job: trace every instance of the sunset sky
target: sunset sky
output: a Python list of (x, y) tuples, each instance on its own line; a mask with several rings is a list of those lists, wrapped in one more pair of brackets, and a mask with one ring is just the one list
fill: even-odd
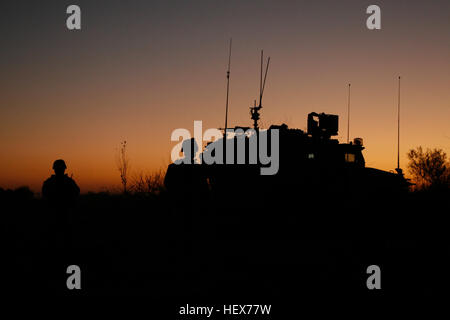
[[(396, 168), (397, 128), (397, 76), (402, 75), (401, 167), (407, 168), (406, 151), (417, 146), (442, 148), (450, 155), (450, 1), (283, 1), (249, 0), (82, 1), (10, 1), (0, 4), (0, 37), (2, 44), (0, 52), (0, 187), (7, 188), (27, 185), (37, 192), (50, 173), (53, 160), (63, 157), (83, 192), (116, 187), (120, 182), (115, 161), (115, 154), (122, 140), (127, 140), (132, 174), (166, 168), (170, 161), (170, 151), (176, 143), (170, 141), (171, 132), (178, 127), (193, 130), (193, 120), (202, 120), (204, 128), (224, 127), (228, 38), (233, 37), (229, 125), (250, 125), (249, 108), (259, 91), (259, 53), (262, 48), (271, 59), (261, 116), (261, 127), (283, 123), (305, 130), (307, 114), (312, 111), (338, 114), (340, 118), (340, 141), (345, 142), (347, 127), (347, 84), (352, 83), (350, 138), (363, 137), (367, 166), (388, 170)], [(66, 27), (66, 7), (71, 4), (80, 5), (82, 13), (82, 30), (70, 32)], [(366, 29), (366, 9), (371, 3), (381, 6), (382, 30)]]

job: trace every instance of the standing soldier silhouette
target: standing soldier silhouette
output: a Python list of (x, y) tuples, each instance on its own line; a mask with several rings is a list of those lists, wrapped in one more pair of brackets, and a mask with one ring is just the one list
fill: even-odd
[(55, 173), (43, 183), (42, 192), (44, 199), (48, 200), (51, 204), (61, 206), (67, 206), (71, 204), (80, 194), (80, 190), (75, 181), (66, 174), (65, 175), (65, 171), (67, 167), (64, 160), (60, 159), (53, 162), (53, 169)]
[(181, 150), (184, 154), (184, 158), (180, 159), (169, 165), (164, 181), (165, 186), (170, 196), (172, 205), (172, 209), (175, 215), (180, 217), (183, 228), (183, 237), (185, 239), (184, 245), (191, 246), (190, 242), (195, 233), (194, 226), (194, 220), (199, 218), (208, 205), (209, 195), (209, 188), (203, 165), (196, 162), (195, 158), (198, 151), (198, 147), (195, 138), (183, 141)]
[(61, 159), (54, 161), (53, 166), (54, 174), (43, 183), (42, 191), (42, 195), (48, 206), (48, 212), (50, 220), (50, 232), (54, 239), (56, 245), (61, 245), (66, 246), (70, 245), (70, 233), (69, 214), (71, 209), (80, 193), (80, 189), (73, 179), (64, 173), (67, 167), (64, 160)]
[(42, 188), (42, 195), (46, 205), (47, 213), (47, 217), (49, 220), (47, 237), (48, 245), (48, 255), (45, 259), (46, 263), (46, 269), (49, 289), (58, 291), (65, 289), (65, 272), (68, 265), (68, 259), (72, 246), (72, 229), (70, 221), (70, 215), (76, 200), (80, 193), (80, 189), (73, 179), (64, 173), (67, 167), (64, 160), (58, 158), (53, 164), (54, 175), (44, 181)]
[(167, 170), (164, 182), (166, 188), (180, 207), (191, 210), (198, 210), (198, 206), (202, 204), (202, 202), (206, 200), (209, 190), (203, 166), (198, 163), (195, 158), (198, 151), (198, 147), (194, 138), (183, 141), (181, 150), (184, 154), (184, 158), (176, 160), (174, 163), (170, 164)]

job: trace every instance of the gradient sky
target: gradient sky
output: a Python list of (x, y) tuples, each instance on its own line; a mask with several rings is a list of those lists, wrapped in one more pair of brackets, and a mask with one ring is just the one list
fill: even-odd
[[(250, 125), (249, 108), (259, 91), (259, 50), (264, 49), (271, 59), (262, 112), (262, 127), (285, 122), (290, 126), (305, 129), (307, 113), (314, 111), (340, 114), (340, 141), (346, 140), (347, 83), (352, 83), (351, 138), (362, 137), (366, 148), (364, 152), (367, 166), (390, 170), (396, 168), (397, 76), (402, 75), (401, 164), (405, 169), (407, 150), (417, 146), (442, 148), (450, 155), (450, 1), (267, 1), (263, 0), (215, 1), (180, 0), (146, 1), (3, 1), (0, 6), (0, 38), (2, 42), (0, 53), (0, 187), (28, 185), (38, 192), (44, 179), (50, 175), (52, 161), (62, 157), (83, 191), (110, 188), (120, 183), (114, 155), (122, 139), (128, 142), (132, 173), (151, 171), (166, 167), (170, 160), (170, 151), (175, 143), (170, 141), (170, 133), (177, 128), (193, 129), (193, 120), (203, 120), (204, 128), (223, 127), (228, 41), (233, 38), (229, 125)], [(77, 3), (82, 9), (82, 31), (69, 31), (66, 27), (66, 7)], [(366, 9), (371, 3), (381, 6), (382, 30), (372, 32), (366, 28)]]

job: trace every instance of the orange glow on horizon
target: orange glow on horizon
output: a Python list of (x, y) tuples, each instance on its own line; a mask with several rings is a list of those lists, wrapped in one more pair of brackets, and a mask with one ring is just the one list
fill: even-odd
[[(22, 20), (11, 25), (11, 30), (20, 27), (22, 31), (5, 39), (7, 51), (0, 61), (2, 67), (0, 105), (0, 188), (11, 188), (26, 185), (39, 192), (42, 182), (52, 173), (51, 166), (55, 159), (62, 158), (83, 192), (118, 188), (120, 181), (115, 161), (116, 151), (121, 141), (127, 140), (132, 174), (166, 169), (170, 159), (170, 150), (177, 142), (170, 142), (170, 133), (177, 128), (185, 128), (193, 132), (193, 120), (203, 120), (203, 129), (223, 127), (225, 107), (226, 73), (229, 35), (233, 35), (229, 115), (228, 124), (250, 126), (249, 107), (257, 97), (259, 88), (259, 51), (262, 47), (271, 60), (261, 113), (261, 127), (284, 123), (293, 128), (305, 129), (307, 113), (314, 111), (340, 115), (338, 140), (346, 142), (347, 83), (352, 84), (350, 138), (360, 137), (364, 139), (366, 166), (392, 171), (396, 166), (397, 149), (397, 76), (402, 75), (401, 166), (407, 174), (407, 151), (418, 146), (441, 148), (450, 155), (450, 58), (450, 25), (444, 9), (430, 5), (423, 20), (405, 16), (399, 3), (383, 5), (383, 28), (379, 31), (367, 31), (364, 22), (364, 6), (358, 4), (341, 11), (339, 4), (332, 2), (327, 10), (316, 4), (279, 4), (275, 2), (269, 7), (255, 10), (253, 6), (243, 3), (238, 10), (230, 4), (222, 4), (224, 11), (208, 7), (187, 12), (165, 7), (159, 9), (164, 18), (152, 19), (152, 10), (139, 10), (132, 6), (103, 14), (102, 8), (90, 7), (87, 27), (77, 34), (59, 30), (59, 18), (53, 16), (39, 28)], [(411, 12), (420, 16), (423, 4), (412, 4)]]

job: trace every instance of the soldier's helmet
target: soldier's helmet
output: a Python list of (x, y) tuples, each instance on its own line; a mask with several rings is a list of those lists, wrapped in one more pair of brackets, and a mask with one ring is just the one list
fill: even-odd
[(59, 160), (55, 160), (53, 164), (53, 169), (56, 170), (60, 171), (61, 170), (65, 170), (67, 167), (65, 161), (61, 159), (57, 159)]
[(195, 158), (199, 148), (197, 143), (195, 140), (195, 138), (190, 138), (192, 139), (187, 139), (183, 141), (181, 151), (182, 152), (184, 153), (186, 158), (192, 159)]

